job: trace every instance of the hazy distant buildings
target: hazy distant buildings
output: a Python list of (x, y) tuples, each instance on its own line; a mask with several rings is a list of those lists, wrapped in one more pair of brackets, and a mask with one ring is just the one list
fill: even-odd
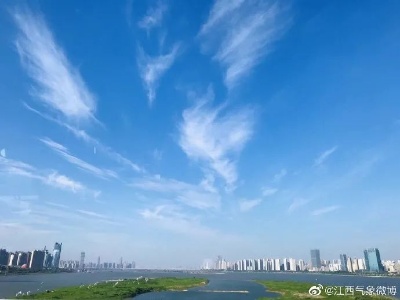
[(79, 265), (81, 270), (84, 270), (85, 268), (85, 252), (81, 252), (80, 260), (80, 264)]
[(60, 259), (62, 247), (62, 242), (61, 244), (57, 242), (56, 242), (54, 246), (53, 253), (53, 262), (52, 267), (54, 268), (58, 268), (59, 266)]
[(345, 254), (340, 254), (340, 261), (341, 271), (345, 271), (346, 272), (348, 271), (347, 264), (347, 255)]
[(372, 272), (383, 272), (384, 270), (380, 256), (380, 251), (376, 248), (369, 248), (371, 249), (364, 250), (365, 268), (367, 271)]
[(319, 249), (314, 249), (310, 251), (311, 255), (311, 267), (314, 268), (319, 269), (321, 268), (321, 264), (320, 251)]

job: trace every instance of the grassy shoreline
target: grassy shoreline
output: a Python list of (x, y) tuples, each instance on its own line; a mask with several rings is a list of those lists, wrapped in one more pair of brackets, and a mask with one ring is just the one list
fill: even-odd
[(147, 279), (145, 278), (132, 279), (110, 280), (88, 285), (84, 285), (57, 289), (53, 291), (49, 291), (30, 295), (19, 295), (14, 299), (97, 299), (122, 299), (131, 298), (144, 293), (164, 291), (185, 291), (190, 288), (206, 285), (209, 280), (202, 278), (181, 278), (168, 277), (164, 278)]
[[(354, 292), (354, 295), (327, 295), (323, 289), (320, 295), (309, 295), (309, 289), (316, 284), (314, 283), (295, 282), (283, 281), (273, 281), (257, 280), (256, 282), (262, 285), (266, 288), (268, 292), (278, 293), (280, 296), (276, 298), (271, 298), (265, 297), (259, 298), (259, 300), (272, 299), (286, 300), (293, 299), (323, 299), (327, 298), (332, 299), (343, 299), (343, 298), (355, 300), (385, 300), (396, 299), (393, 297), (378, 295), (363, 295), (359, 292)], [(342, 291), (345, 292), (345, 287), (342, 287)], [(339, 289), (338, 285), (336, 288)]]

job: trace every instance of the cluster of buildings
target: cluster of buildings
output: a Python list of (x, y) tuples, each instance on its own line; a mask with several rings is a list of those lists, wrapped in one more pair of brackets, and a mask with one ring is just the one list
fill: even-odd
[(88, 270), (92, 270), (97, 269), (95, 270), (104, 269), (102, 270), (111, 269), (135, 269), (135, 262), (124, 262), (121, 256), (119, 263), (111, 262), (101, 262), (100, 257), (98, 257), (97, 262), (91, 262), (85, 263), (85, 252), (81, 252), (80, 260), (61, 260), (59, 267), (65, 269), (76, 270), (81, 271)]
[(215, 266), (205, 265), (203, 269), (229, 270), (234, 271), (277, 271), (300, 272), (310, 271), (319, 272), (348, 272), (352, 273), (365, 272), (371, 272), (380, 273), (384, 272), (393, 273), (400, 273), (400, 260), (394, 261), (382, 261), (380, 255), (378, 248), (373, 248), (365, 250), (362, 258), (355, 258), (349, 257), (345, 254), (340, 254), (339, 259), (333, 260), (321, 260), (320, 250), (314, 249), (310, 251), (311, 257), (310, 262), (307, 262), (302, 259), (297, 260), (293, 258), (285, 258), (281, 259), (277, 258), (251, 259), (245, 259), (234, 262), (230, 262), (219, 256), (216, 261)]
[(9, 252), (5, 249), (0, 249), (0, 266), (17, 267), (39, 271), (43, 269), (55, 269), (59, 268), (60, 259), (61, 255), (62, 243), (58, 243), (56, 242), (53, 249), (52, 253), (46, 249), (46, 247), (42, 250), (36, 250), (25, 252), (23, 251)]

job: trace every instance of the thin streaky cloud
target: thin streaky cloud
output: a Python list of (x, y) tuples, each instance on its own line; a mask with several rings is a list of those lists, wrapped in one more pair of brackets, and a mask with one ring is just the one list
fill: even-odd
[(63, 49), (57, 44), (52, 34), (45, 21), (40, 15), (32, 13), (28, 8), (14, 11), (13, 17), (20, 31), (15, 43), (18, 52), (23, 66), (26, 70), (28, 74), (36, 84), (33, 94), (45, 107), (57, 112), (69, 119), (76, 120), (93, 120), (97, 121), (94, 116), (96, 108), (96, 102), (95, 98), (86, 85), (79, 72), (68, 60)]
[(32, 166), (28, 164), (16, 160), (1, 158), (0, 156), (0, 173), (2, 172), (11, 175), (17, 176), (21, 176), (29, 178), (38, 180), (45, 184), (58, 189), (70, 191), (74, 193), (81, 192), (92, 194), (94, 195), (95, 191), (92, 191), (86, 187), (81, 183), (70, 178), (55, 171), (47, 172), (39, 170)]
[(139, 28), (146, 30), (148, 34), (153, 28), (160, 27), (163, 20), (164, 16), (168, 9), (166, 5), (166, 4), (161, 1), (158, 1), (157, 5), (148, 9), (146, 14), (138, 23)]
[(209, 33), (210, 30), (222, 20), (230, 13), (234, 11), (242, 5), (242, 3), (246, 0), (218, 0), (220, 1), (215, 1), (215, 2), (211, 10), (208, 18), (206, 22), (202, 26), (199, 34), (202, 35)]
[(312, 215), (317, 216), (331, 212), (332, 212), (340, 208), (340, 206), (339, 206), (333, 205), (335, 206), (322, 207), (324, 208), (317, 209), (312, 212)]
[(131, 185), (136, 188), (162, 195), (177, 203), (180, 203), (190, 207), (203, 210), (206, 209), (214, 209), (219, 208), (221, 199), (219, 193), (215, 190), (207, 188), (204, 184), (204, 181), (197, 185), (184, 182), (172, 179), (164, 178), (160, 176), (152, 176), (154, 177), (140, 178), (134, 180)]
[(277, 184), (277, 183), (281, 182), (281, 181), (287, 174), (287, 170), (284, 168), (279, 171), (279, 172), (274, 175), (272, 182)]
[(254, 115), (254, 111), (249, 108), (238, 109), (234, 111), (225, 109), (223, 106), (213, 107), (209, 104), (214, 100), (214, 94), (211, 88), (209, 88), (207, 94), (196, 99), (194, 105), (183, 112), (182, 120), (179, 125), (179, 145), (189, 158), (195, 161), (203, 163), (207, 169), (212, 170), (222, 178), (224, 179), (228, 188), (233, 188), (238, 178), (236, 163), (236, 158), (250, 139), (253, 133)]
[(99, 141), (93, 137), (88, 134), (85, 130), (79, 129), (67, 123), (54, 118), (39, 111), (33, 108), (24, 102), (23, 103), (24, 107), (38, 115), (47, 120), (55, 123), (61, 127), (65, 128), (70, 132), (77, 138), (81, 140), (87, 144), (94, 147), (116, 162), (135, 171), (139, 173), (145, 173), (146, 171), (141, 167), (127, 158), (123, 156), (109, 147), (103, 144)]
[(297, 198), (292, 201), (292, 202), (289, 206), (287, 211), (289, 212), (287, 213), (291, 213), (296, 210), (308, 204), (309, 202), (309, 200), (301, 198)]
[(159, 82), (161, 78), (173, 64), (179, 54), (180, 45), (176, 42), (168, 54), (162, 54), (158, 56), (151, 56), (145, 53), (145, 52), (140, 46), (138, 49), (138, 53), (137, 62), (139, 70), (140, 76), (142, 80), (147, 93), (148, 102), (151, 107), (156, 97), (156, 90), (158, 86)]
[(262, 199), (260, 198), (256, 199), (250, 200), (243, 200), (239, 202), (239, 208), (241, 212), (246, 212), (251, 210), (262, 203)]
[(263, 197), (268, 197), (273, 195), (277, 193), (278, 191), (278, 189), (277, 188), (265, 187), (263, 188), (262, 189), (262, 193)]
[(165, 230), (180, 234), (192, 236), (207, 237), (214, 237), (217, 232), (210, 228), (206, 227), (202, 225), (197, 221), (195, 216), (191, 215), (184, 214), (179, 206), (173, 205), (158, 205), (152, 209), (148, 208), (138, 212), (141, 217), (152, 225), (156, 226), (162, 230)]
[(52, 186), (73, 191), (75, 193), (81, 191), (82, 191), (86, 188), (80, 183), (75, 181), (64, 175), (61, 175), (55, 172), (50, 174), (49, 174), (46, 179), (46, 183)]
[(97, 213), (92, 211), (82, 210), (78, 209), (77, 212), (79, 212), (81, 214), (89, 216), (98, 218), (103, 219), (108, 219), (108, 217), (102, 214)]
[(273, 50), (275, 42), (281, 37), (288, 27), (289, 19), (285, 17), (286, 10), (276, 1), (234, 1), (216, 0), (210, 14), (208, 19), (202, 27), (199, 36), (204, 49), (205, 47), (207, 52), (213, 53), (213, 59), (217, 61), (224, 69), (224, 82), (228, 89), (232, 89), (247, 75)]
[(86, 171), (98, 177), (103, 179), (112, 178), (118, 178), (117, 173), (111, 170), (100, 168), (93, 165), (75, 156), (71, 155), (66, 147), (48, 138), (42, 138), (38, 139), (48, 147), (57, 153), (67, 161), (81, 169)]
[(337, 149), (339, 147), (335, 146), (327, 150), (322, 153), (315, 159), (314, 164), (315, 167), (321, 166)]

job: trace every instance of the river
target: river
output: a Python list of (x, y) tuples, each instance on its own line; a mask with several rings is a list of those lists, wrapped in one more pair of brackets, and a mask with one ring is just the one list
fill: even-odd
[(159, 277), (197, 277), (206, 278), (210, 281), (207, 286), (195, 288), (185, 292), (167, 292), (143, 294), (135, 298), (139, 300), (200, 299), (205, 299), (209, 300), (218, 299), (256, 299), (263, 296), (268, 297), (274, 297), (276, 294), (266, 292), (262, 286), (254, 282), (254, 280), (270, 280), (293, 281), (307, 282), (329, 286), (371, 286), (375, 287), (380, 286), (396, 286), (397, 292), (395, 297), (400, 299), (400, 277), (369, 277), (323, 274), (301, 273), (261, 273), (257, 272), (241, 273), (231, 273), (219, 274), (215, 273), (199, 274), (194, 274), (179, 272), (167, 272), (134, 270), (136, 271), (123, 271), (83, 273), (27, 274), (29, 275), (10, 275), (6, 276), (0, 275), (0, 299), (14, 297), (18, 291), (26, 292), (29, 291), (33, 292), (55, 289), (61, 287), (94, 283), (100, 281), (112, 279), (133, 278), (141, 276), (152, 278)]

